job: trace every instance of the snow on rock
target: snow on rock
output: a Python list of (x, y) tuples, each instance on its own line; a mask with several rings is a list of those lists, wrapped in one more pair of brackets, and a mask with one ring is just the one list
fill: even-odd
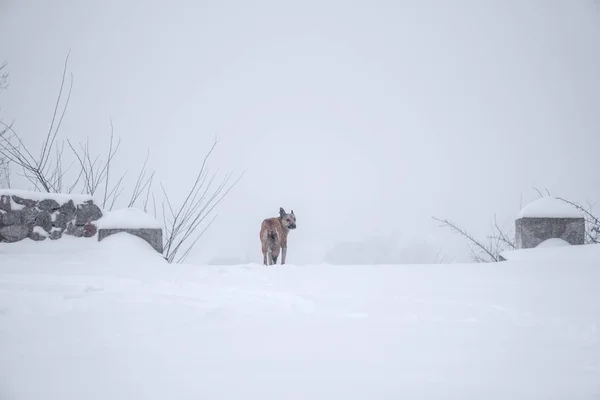
[(372, 266), (290, 265), (269, 268), (258, 265), (206, 266), (167, 264), (138, 237), (118, 233), (99, 242), (66, 238), (56, 243), (26, 241), (10, 245), (0, 245), (0, 398), (13, 400), (188, 399), (342, 399), (346, 400), (395, 398), (446, 399), (596, 399), (600, 393), (600, 349), (598, 341), (598, 305), (600, 301), (600, 266), (591, 246), (571, 246), (533, 251), (565, 253), (562, 258), (483, 264)]
[(105, 212), (103, 217), (98, 220), (95, 224), (100, 229), (161, 229), (162, 227), (158, 221), (143, 211), (136, 208), (126, 208), (112, 211)]
[(580, 210), (568, 203), (555, 197), (549, 196), (545, 196), (529, 204), (521, 210), (516, 219), (525, 218), (583, 218), (583, 215)]
[(33, 227), (33, 232), (45, 237), (49, 236), (49, 233), (46, 231), (40, 226), (37, 226)]
[[(97, 204), (100, 204), (94, 196), (58, 193), (52, 193), (11, 189), (0, 189), (0, 196), (16, 196), (20, 198), (34, 201), (53, 200), (58, 203), (61, 204), (65, 203), (71, 200), (76, 204), (80, 204), (90, 200)], [(15, 204), (13, 199), (13, 206), (21, 208), (25, 205)]]
[(537, 245), (536, 248), (550, 248), (566, 246), (570, 246), (571, 244), (564, 240), (560, 238), (550, 238)]
[(34, 241), (42, 241), (46, 239), (49, 235), (49, 233), (44, 230), (41, 226), (37, 226), (33, 227), (32, 231), (28, 236), (28, 238)]

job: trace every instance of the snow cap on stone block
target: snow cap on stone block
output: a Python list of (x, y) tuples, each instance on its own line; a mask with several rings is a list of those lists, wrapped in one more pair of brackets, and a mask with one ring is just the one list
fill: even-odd
[(124, 209), (114, 210), (105, 213), (96, 223), (97, 229), (161, 229), (162, 227), (160, 223), (154, 218), (142, 210), (135, 208), (126, 208)]
[(517, 216), (517, 219), (526, 218), (583, 218), (582, 212), (572, 205), (555, 197), (549, 196), (545, 196), (528, 204), (528, 205), (523, 208)]

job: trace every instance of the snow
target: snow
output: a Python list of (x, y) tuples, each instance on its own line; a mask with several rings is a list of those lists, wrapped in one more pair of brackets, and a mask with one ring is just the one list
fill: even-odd
[(10, 203), (11, 201), (11, 209), (12, 211), (16, 211), (21, 210), (25, 208), (25, 205), (20, 204), (16, 203), (11, 197)]
[(42, 236), (47, 237), (48, 235), (48, 234), (42, 227), (38, 226), (34, 226), (33, 228), (33, 232), (36, 233), (37, 233)]
[[(63, 204), (72, 199), (75, 204), (81, 204), (86, 201), (93, 200), (95, 204), (100, 204), (94, 196), (72, 194), (56, 193), (52, 193), (11, 189), (0, 189), (0, 195), (6, 195), (10, 196), (15, 195), (19, 197), (36, 201), (41, 201), (47, 199), (52, 199), (56, 201), (60, 204)], [(13, 209), (17, 209), (22, 206), (16, 204), (11, 198)]]
[(529, 204), (521, 210), (516, 219), (525, 218), (583, 218), (582, 212), (572, 205), (552, 196), (545, 196)]
[(600, 246), (571, 246), (532, 250), (539, 256), (493, 264), (340, 266), (322, 265), (264, 267), (260, 265), (206, 266), (168, 264), (143, 240), (123, 232), (100, 241), (66, 237), (57, 241), (0, 244), (0, 398), (9, 400), (132, 399), (395, 399), (399, 398), (490, 399), (591, 399), (600, 397), (600, 349), (598, 339), (600, 309)]
[(115, 210), (107, 212), (94, 224), (100, 229), (161, 229), (162, 227), (158, 221), (143, 211), (136, 208), (124, 208), (126, 209)]
[(550, 238), (535, 246), (538, 248), (548, 248), (566, 246), (570, 246), (570, 243), (560, 238)]
[(552, 246), (540, 247), (540, 245), (535, 248), (506, 251), (501, 254), (506, 260), (513, 261), (544, 262), (555, 262), (569, 264), (582, 264), (594, 259), (600, 269), (600, 244), (589, 244), (587, 245), (579, 245), (573, 246), (569, 245), (563, 246)]

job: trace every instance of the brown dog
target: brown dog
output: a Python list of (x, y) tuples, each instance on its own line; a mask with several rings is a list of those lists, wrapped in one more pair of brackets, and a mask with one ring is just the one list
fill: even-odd
[(287, 238), (289, 230), (296, 229), (296, 218), (292, 209), (288, 215), (283, 208), (280, 208), (280, 216), (263, 220), (261, 225), (260, 238), (262, 246), (263, 260), (264, 265), (272, 265), (277, 263), (277, 259), (282, 249), (282, 256), (281, 265), (285, 264), (287, 248)]

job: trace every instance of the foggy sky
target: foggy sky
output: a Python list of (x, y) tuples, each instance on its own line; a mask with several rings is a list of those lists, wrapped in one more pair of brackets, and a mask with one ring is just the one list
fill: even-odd
[(593, 0), (414, 1), (169, 1), (32, 1), (0, 0), (0, 59), (9, 62), (10, 88), (0, 95), (1, 118), (16, 121), (15, 127), (32, 146), (42, 139), (51, 117), (65, 57), (70, 48), (69, 70), (74, 74), (73, 96), (60, 134), (77, 142), (89, 135), (96, 146), (108, 146), (109, 117), (123, 140), (117, 166), (137, 171), (150, 148), (150, 165), (175, 199), (182, 198), (215, 134), (221, 140), (211, 166), (225, 172), (246, 173), (242, 181), (219, 207), (219, 217), (188, 261), (206, 262), (215, 257), (235, 257), (262, 262), (258, 234), (262, 219), (276, 215), (280, 206), (295, 211), (299, 228), (289, 235), (289, 263), (319, 262), (336, 243), (394, 236), (403, 245), (426, 242), (443, 250), (446, 259), (469, 260), (465, 243), (429, 218), (435, 216), (453, 219), (477, 235), (486, 235), (494, 213), (509, 227), (521, 205), (537, 198), (533, 186), (582, 202), (600, 200), (598, 173), (600, 169), (600, 17)]

